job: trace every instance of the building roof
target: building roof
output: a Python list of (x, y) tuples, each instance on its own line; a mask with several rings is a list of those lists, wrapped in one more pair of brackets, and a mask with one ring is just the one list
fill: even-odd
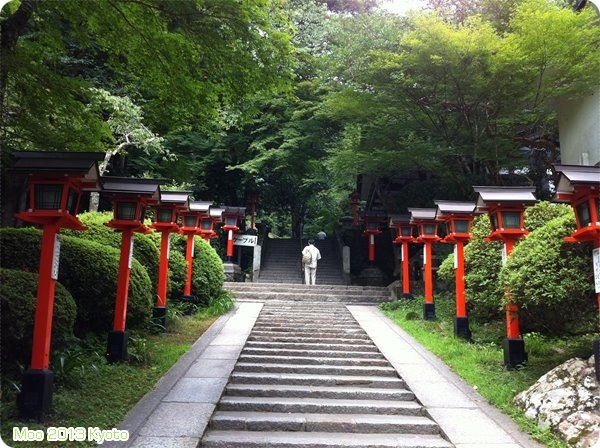
[(245, 216), (245, 212), (246, 208), (245, 207), (225, 206), (224, 205), (223, 214), (235, 215), (240, 216)]

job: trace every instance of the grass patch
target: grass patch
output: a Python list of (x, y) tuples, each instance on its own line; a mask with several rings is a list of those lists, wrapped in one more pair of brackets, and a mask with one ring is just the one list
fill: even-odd
[(551, 448), (568, 448), (567, 444), (550, 431), (539, 428), (534, 421), (526, 418), (523, 411), (511, 403), (515, 395), (529, 387), (548, 371), (572, 357), (591, 357), (593, 335), (589, 335), (560, 339), (551, 339), (538, 334), (524, 334), (525, 345), (530, 357), (527, 365), (515, 370), (507, 370), (503, 364), (503, 353), (501, 345), (505, 329), (503, 322), (482, 325), (471, 320), (470, 325), (474, 340), (473, 344), (454, 337), (452, 318), (455, 312), (454, 301), (447, 296), (441, 296), (436, 299), (436, 321), (422, 321), (422, 297), (412, 301), (399, 301), (381, 305), (383, 312), (424, 346), (440, 358), (456, 373), (475, 388), (490, 403), (508, 415), (526, 432), (536, 440)]
[(13, 427), (45, 430), (49, 427), (98, 427), (102, 429), (112, 429), (120, 423), (126, 414), (155, 384), (166, 372), (216, 320), (218, 312), (204, 311), (192, 316), (177, 315), (169, 324), (168, 332), (151, 335), (131, 334), (129, 348), (130, 362), (110, 365), (98, 353), (103, 353), (104, 340), (86, 349), (62, 355), (69, 364), (70, 357), (76, 357), (75, 367), (66, 371), (59, 371), (56, 378), (52, 412), (42, 424), (34, 422), (22, 422), (18, 420), (15, 401), (17, 389), (10, 384), (10, 379), (3, 378), (1, 418), (0, 434), (5, 442), (12, 447), (89, 447), (98, 445), (92, 442), (12, 442)]

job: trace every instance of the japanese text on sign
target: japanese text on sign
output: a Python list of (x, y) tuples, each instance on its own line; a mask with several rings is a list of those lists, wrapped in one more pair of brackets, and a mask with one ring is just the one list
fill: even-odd
[(241, 246), (256, 246), (258, 241), (258, 236), (254, 235), (239, 235), (239, 234), (234, 236), (234, 245)]

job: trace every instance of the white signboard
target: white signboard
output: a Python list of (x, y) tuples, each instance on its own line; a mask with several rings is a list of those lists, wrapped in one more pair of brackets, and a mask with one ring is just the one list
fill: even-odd
[(458, 267), (458, 251), (456, 243), (454, 246), (454, 252), (453, 250), (454, 258), (453, 256), (454, 264), (454, 269), (456, 270)]
[(134, 240), (133, 235), (132, 235), (130, 243), (130, 248), (128, 264), (128, 268), (131, 269), (132, 267), (133, 254), (134, 246)]
[(507, 247), (505, 242), (502, 247), (502, 254), (501, 252), (502, 258), (502, 265), (506, 264), (507, 260)]
[(55, 236), (53, 256), (52, 267), (51, 277), (54, 281), (58, 279), (60, 252), (61, 242), (60, 235), (56, 234)]
[(592, 253), (593, 255), (593, 265), (594, 271), (595, 287), (595, 291), (596, 293), (600, 293), (600, 248), (595, 248)]
[(250, 246), (252, 247), (257, 245), (258, 240), (258, 236), (254, 235), (235, 234), (237, 235), (234, 235), (234, 245), (241, 246)]

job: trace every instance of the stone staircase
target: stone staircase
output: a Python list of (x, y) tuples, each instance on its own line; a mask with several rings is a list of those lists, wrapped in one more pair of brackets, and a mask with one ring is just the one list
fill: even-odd
[(292, 301), (315, 302), (321, 303), (328, 302), (334, 302), (372, 305), (391, 300), (390, 291), (384, 287), (333, 285), (318, 285), (311, 286), (298, 284), (274, 283), (226, 282), (225, 282), (224, 288), (234, 293), (237, 301), (255, 301), (259, 302), (277, 300)]
[[(297, 239), (270, 239), (266, 242), (264, 255), (261, 265), (261, 271), (257, 282), (264, 283), (279, 283), (302, 284), (304, 279), (301, 267), (301, 251), (308, 241)], [(346, 284), (341, 267), (341, 262), (333, 244), (334, 240), (315, 240), (315, 246), (320, 250), (322, 258), (318, 263), (317, 274), (317, 284), (340, 285)]]
[(266, 301), (234, 369), (199, 446), (207, 448), (320, 448), (347, 447), (374, 448), (393, 447), (416, 448), (442, 448), (454, 446), (443, 437), (437, 424), (429, 417), (402, 380), (342, 303)]

